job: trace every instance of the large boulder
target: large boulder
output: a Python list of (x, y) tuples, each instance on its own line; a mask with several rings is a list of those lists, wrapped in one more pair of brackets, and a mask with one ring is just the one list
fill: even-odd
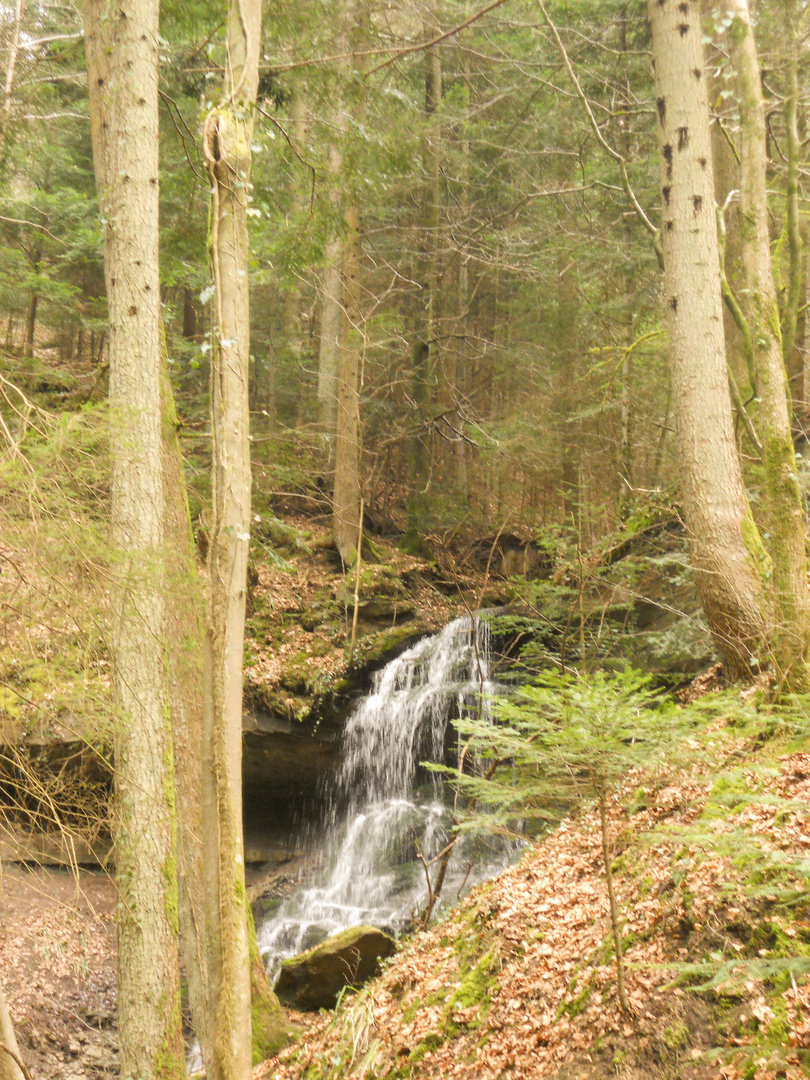
[(304, 953), (284, 961), (275, 990), (280, 1001), (289, 1007), (302, 1011), (314, 1011), (334, 1008), (344, 986), (358, 987), (378, 973), (380, 961), (392, 955), (396, 950), (396, 943), (392, 937), (377, 928), (359, 925), (343, 931)]

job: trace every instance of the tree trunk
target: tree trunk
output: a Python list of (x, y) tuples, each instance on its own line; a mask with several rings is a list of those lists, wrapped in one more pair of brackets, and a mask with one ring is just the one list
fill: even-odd
[[(26, 318), (26, 326), (24, 344), (24, 357), (30, 358), (34, 356), (35, 337), (39, 296), (36, 290), (33, 290), (30, 296)], [(38, 248), (32, 257), (33, 261), (33, 266), (35, 273), (39, 273), (41, 253)]]
[[(632, 273), (624, 271), (621, 285), (626, 310), (624, 331), (622, 335), (625, 345), (622, 361), (619, 400), (619, 411), (620, 421), (618, 463), (619, 487), (617, 506), (619, 520), (625, 520), (633, 505), (634, 497), (634, 389), (632, 344), (633, 338), (633, 298), (635, 286)], [(622, 78), (622, 113), (619, 133), (622, 157), (628, 162), (632, 159), (633, 149), (632, 145), (631, 92), (629, 77), (625, 71)], [(627, 29), (629, 15), (625, 6), (619, 21), (619, 48), (624, 60), (628, 52)], [(625, 217), (622, 227), (622, 238), (625, 251), (631, 252), (632, 236), (629, 219)]]
[[(338, 361), (343, 320), (343, 286), (342, 277), (343, 239), (339, 236), (330, 238), (325, 247), (325, 265), (321, 280), (321, 308), (318, 362), (318, 430), (324, 446), (323, 458), (324, 472), (330, 472), (334, 464), (334, 451), (337, 410), (337, 383)], [(330, 150), (330, 168), (339, 170), (340, 153), (334, 145)]]
[(23, 0), (15, 0), (13, 19), (9, 40), (6, 70), (3, 92), (3, 101), (0, 110), (0, 167), (5, 161), (6, 143), (13, 99), (16, 66), (19, 53), (23, 10)]
[(337, 376), (337, 406), (335, 448), (335, 473), (333, 497), (333, 523), (336, 545), (344, 565), (349, 566), (357, 559), (361, 512), (360, 461), (360, 419), (359, 400), (361, 377), (363, 333), (359, 303), (359, 277), (362, 253), (362, 239), (359, 213), (354, 206), (344, 212), (348, 232), (344, 245), (343, 273), (345, 313), (344, 331), (341, 338)]
[[(206, 866), (217, 862), (216, 831), (206, 827), (215, 816), (216, 800), (212, 746), (210, 700), (204, 696), (205, 600), (198, 571), (181, 458), (172, 388), (165, 364), (162, 382), (162, 458), (164, 493), (163, 514), (166, 554), (166, 640), (176, 644), (167, 653), (178, 813), (177, 848), (180, 936), (194, 1030), (200, 1045), (207, 1069), (213, 1061), (214, 1029), (214, 1004), (210, 992), (212, 978), (211, 945), (217, 934), (217, 912), (208, 888)], [(213, 808), (206, 819), (203, 806)]]
[(440, 52), (434, 47), (425, 52), (425, 90), (424, 107), (425, 129), (422, 141), (422, 161), (424, 174), (428, 179), (416, 278), (421, 289), (416, 299), (415, 328), (412, 355), (413, 366), (411, 396), (415, 406), (415, 431), (409, 451), (409, 491), (405, 545), (412, 552), (421, 554), (429, 524), (429, 496), (432, 461), (432, 434), (430, 415), (434, 404), (439, 347), (438, 317), (439, 289), (438, 260), (438, 239), (441, 222), (440, 144), (441, 134), (439, 113), (442, 96), (442, 72)]
[[(352, 195), (348, 197), (344, 210), (346, 234), (343, 243), (343, 310), (336, 377), (337, 407), (335, 434), (335, 472), (333, 494), (333, 527), (336, 545), (344, 565), (350, 565), (356, 557), (361, 515), (360, 457), (360, 390), (364, 331), (359, 299), (362, 240), (360, 213)], [(355, 9), (355, 0), (341, 0), (338, 18), (347, 40), (355, 44), (362, 22), (361, 16)], [(343, 89), (351, 98), (349, 106), (355, 124), (362, 127), (365, 117), (364, 85)], [(339, 130), (348, 130), (345, 117)], [(358, 61), (355, 57), (349, 66), (353, 69)]]
[(222, 103), (210, 111), (204, 126), (204, 151), (212, 186), (212, 203), (210, 248), (215, 288), (215, 338), (211, 370), (212, 473), (212, 515), (208, 564), (209, 608), (207, 638), (206, 687), (213, 709), (210, 720), (217, 807), (206, 805), (205, 842), (212, 857), (218, 846), (217, 861), (206, 870), (218, 922), (211, 968), (212, 992), (215, 1008), (213, 1060), (208, 1070), (209, 1080), (248, 1080), (251, 1067), (251, 965), (245, 898), (241, 782), (242, 717), (242, 667), (251, 499), (249, 424), (249, 328), (247, 196), (251, 161), (252, 108), (256, 101), (261, 29), (261, 0), (245, 0), (229, 8), (225, 94)]
[[(325, 265), (321, 280), (321, 307), (319, 343), (317, 400), (318, 404), (318, 429), (324, 444), (324, 471), (330, 472), (334, 465), (337, 406), (337, 386), (340, 343), (344, 316), (342, 271), (343, 253), (343, 235), (340, 231), (327, 240), (324, 251)], [(333, 229), (340, 229), (341, 188), (342, 156), (340, 142), (345, 136), (346, 126), (343, 101), (339, 100), (335, 105), (334, 134), (329, 150), (330, 201), (334, 218)], [(348, 28), (341, 25), (336, 45), (337, 50), (342, 53), (348, 49)]]
[[(717, 207), (726, 207), (729, 196), (739, 188), (739, 156), (727, 132), (735, 123), (736, 106), (727, 91), (727, 71), (725, 41), (716, 46), (710, 43), (706, 49), (704, 75), (707, 81), (707, 91), (714, 115), (711, 127), (711, 138), (715, 201)], [(747, 352), (747, 346), (730, 305), (726, 304), (723, 311), (727, 366), (741, 393), (741, 402), (755, 396), (755, 380)], [(721, 253), (724, 268), (736, 266), (739, 260), (740, 246), (736, 215), (728, 215), (728, 221), (724, 220), (724, 236)], [(713, 0), (700, 0), (701, 15), (704, 20), (712, 21)], [(738, 300), (738, 295), (734, 288), (739, 284), (732, 273), (728, 288)], [(736, 417), (737, 427), (743, 417), (739, 411)], [(737, 402), (733, 402), (734, 409), (738, 407)]]
[(810, 604), (808, 600), (804, 513), (797, 477), (788, 403), (788, 388), (783, 356), (778, 303), (771, 262), (766, 179), (767, 158), (765, 112), (757, 53), (746, 0), (730, 0), (729, 14), (734, 17), (729, 33), (736, 90), (740, 108), (740, 232), (745, 291), (743, 302), (749, 323), (759, 400), (759, 423), (765, 473), (764, 491), (773, 573), (770, 589), (771, 649), (780, 683), (800, 689), (806, 681), (805, 661), (810, 637)]
[(89, 85), (94, 158), (100, 205), (105, 221), (105, 270), (110, 318), (111, 536), (113, 549), (112, 624), (113, 687), (119, 715), (114, 735), (115, 779), (114, 854), (117, 892), (118, 1020), (121, 1078), (147, 1080), (186, 1076), (180, 1016), (174, 786), (165, 666), (161, 430), (161, 325), (158, 244), (158, 4), (152, 0), (118, 0), (115, 19), (110, 18), (105, 0), (87, 0), (83, 11)]
[[(560, 469), (563, 519), (566, 528), (573, 536), (581, 533), (581, 516), (583, 496), (580, 483), (580, 443), (581, 439), (580, 424), (575, 418), (579, 408), (578, 391), (578, 351), (577, 332), (578, 302), (576, 264), (562, 251), (558, 259), (557, 296), (555, 338), (556, 351), (559, 368), (559, 426)], [(570, 224), (568, 212), (561, 200), (557, 207), (558, 227), (562, 233)]]
[(766, 639), (762, 576), (766, 571), (767, 557), (748, 505), (735, 443), (726, 364), (707, 98), (698, 7), (693, 0), (649, 0), (649, 16), (652, 27), (665, 263), (664, 291), (669, 337), (669, 356), (684, 509), (698, 588), (714, 640), (730, 675), (747, 673)]
[(804, 242), (801, 229), (799, 205), (799, 174), (803, 141), (799, 129), (800, 98), (799, 93), (799, 58), (801, 47), (795, 23), (795, 9), (792, 3), (786, 5), (789, 14), (785, 21), (791, 44), (788, 66), (788, 85), (785, 106), (785, 116), (787, 159), (786, 215), (789, 262), (789, 275), (783, 323), (783, 354), (787, 370), (791, 379), (791, 397), (797, 409), (804, 410), (804, 394), (803, 365), (798, 332), (799, 326), (799, 312), (802, 307), (803, 270), (802, 259)]

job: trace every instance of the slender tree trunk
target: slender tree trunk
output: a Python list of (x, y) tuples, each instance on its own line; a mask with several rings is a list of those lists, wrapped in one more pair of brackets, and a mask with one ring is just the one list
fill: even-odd
[(360, 461), (360, 395), (363, 327), (359, 299), (360, 273), (362, 253), (362, 237), (359, 212), (353, 205), (345, 211), (347, 234), (344, 244), (343, 273), (345, 316), (344, 330), (341, 339), (337, 377), (337, 410), (335, 436), (335, 473), (333, 497), (333, 514), (335, 541), (344, 565), (351, 565), (359, 555), (357, 547), (360, 528), (361, 504)]
[(28, 358), (33, 357), (34, 351), (37, 313), (39, 298), (38, 293), (34, 292), (30, 295), (26, 321), (26, 326), (24, 348), (24, 356)]
[(161, 1080), (186, 1076), (180, 1016), (174, 786), (165, 666), (161, 430), (161, 326), (158, 245), (158, 4), (152, 0), (117, 0), (114, 19), (105, 0), (85, 0), (84, 19), (94, 156), (99, 198), (105, 221), (105, 271), (110, 316), (111, 530), (114, 551), (112, 613), (113, 686), (119, 714), (114, 737), (115, 777), (114, 855), (117, 891), (118, 1015), (122, 1080)]
[[(323, 442), (325, 471), (330, 471), (334, 464), (335, 433), (337, 414), (337, 377), (341, 337), (344, 314), (342, 270), (343, 254), (343, 236), (333, 236), (327, 242), (325, 249), (325, 265), (321, 280), (321, 308), (318, 365), (318, 429)], [(340, 149), (334, 144), (330, 149), (330, 171), (336, 184), (340, 171)], [(339, 197), (336, 186), (333, 190), (335, 207)]]
[(6, 143), (13, 100), (14, 85), (17, 61), (19, 53), (23, 7), (23, 0), (15, 0), (13, 20), (9, 39), (8, 54), (3, 91), (2, 107), (0, 111), (0, 165), (5, 160)]
[(197, 312), (191, 288), (184, 287), (183, 292), (183, 320), (182, 335), (186, 340), (195, 341), (198, 339), (197, 316)]
[[(448, 374), (448, 380), (453, 397), (454, 457), (452, 467), (457, 489), (464, 502), (469, 505), (472, 499), (469, 476), (469, 443), (465, 436), (465, 427), (467, 422), (471, 366), (470, 340), (472, 333), (470, 274), (470, 252), (462, 242), (455, 252), (457, 267), (455, 309), (452, 321), (455, 343), (451, 351), (452, 361)], [(453, 215), (455, 220), (450, 226), (456, 237), (456, 245), (469, 227), (470, 213), (471, 143), (469, 123), (463, 122), (460, 127), (457, 157), (458, 164), (457, 191), (446, 212)], [(470, 58), (466, 50), (460, 49), (455, 59), (459, 72), (456, 91), (462, 94), (461, 115), (468, 115), (471, 107), (472, 89)], [(433, 185), (440, 195), (440, 183)]]
[(205, 866), (217, 863), (216, 832), (209, 824), (217, 816), (210, 699), (204, 695), (205, 599), (197, 566), (178, 436), (172, 389), (165, 364), (162, 382), (162, 460), (164, 491), (164, 533), (166, 548), (166, 640), (174, 644), (167, 654), (178, 810), (177, 851), (180, 935), (194, 1029), (209, 1073), (213, 1078), (214, 1005), (211, 994), (212, 978), (211, 944), (217, 937), (217, 911), (211, 899)]
[[(35, 288), (31, 293), (28, 306), (24, 344), (24, 355), (28, 358), (33, 357), (34, 351), (39, 295)], [(39, 273), (41, 253), (38, 247), (32, 257), (33, 268), (35, 273)]]
[[(706, 50), (704, 76), (707, 81), (708, 96), (713, 109), (713, 121), (711, 125), (711, 138), (715, 201), (717, 206), (724, 208), (730, 195), (739, 189), (739, 159), (737, 151), (727, 132), (736, 124), (736, 106), (727, 91), (727, 67), (725, 59), (726, 50), (724, 41), (722, 47), (709, 44)], [(726, 302), (723, 311), (727, 366), (740, 391), (740, 401), (732, 401), (737, 413), (737, 426), (742, 419), (741, 407), (744, 401), (755, 395), (755, 378), (747, 353), (747, 346), (730, 305)], [(721, 250), (721, 260), (724, 268), (738, 265), (740, 249), (736, 215), (728, 215), (728, 220), (724, 219), (724, 235)], [(699, 0), (703, 20), (711, 20), (715, 0)], [(729, 293), (738, 301), (738, 282), (732, 273), (728, 282)]]
[[(287, 357), (287, 363), (301, 363), (305, 353), (302, 331), (302, 291), (296, 283), (281, 289), (281, 302), (283, 355)], [(289, 135), (298, 157), (303, 156), (306, 148), (308, 122), (304, 92), (296, 86), (293, 91)], [(263, 388), (262, 396), (265, 403), (265, 425), (268, 432), (272, 432), (276, 422), (276, 388), (278, 376), (277, 358), (280, 350), (274, 347), (270, 352), (266, 373), (266, 384)], [(296, 221), (300, 219), (306, 208), (309, 194), (304, 188), (301, 165), (293, 161), (290, 175), (289, 188), (291, 217)], [(334, 431), (334, 423), (329, 430)]]
[[(765, 112), (757, 53), (746, 0), (730, 0), (729, 13), (735, 16), (729, 31), (733, 71), (740, 110), (740, 234), (745, 285), (744, 306), (748, 319), (759, 398), (759, 423), (765, 471), (764, 491), (773, 569), (771, 588), (772, 651), (780, 680), (799, 689), (805, 681), (805, 664), (810, 636), (810, 602), (808, 598), (804, 514), (798, 481), (790, 420), (787, 379), (783, 357), (778, 303), (771, 262), (766, 179), (767, 158)], [(794, 239), (799, 235), (795, 222)]]
[[(318, 365), (318, 429), (324, 444), (324, 458), (326, 471), (331, 471), (334, 465), (337, 406), (337, 379), (340, 345), (344, 317), (342, 269), (343, 255), (343, 233), (339, 222), (341, 218), (341, 189), (342, 157), (341, 144), (345, 136), (346, 126), (342, 91), (338, 91), (334, 114), (334, 131), (329, 151), (330, 201), (334, 218), (332, 228), (338, 231), (327, 240), (324, 251), (325, 265), (321, 280), (321, 308)], [(336, 43), (337, 50), (342, 53), (348, 49), (348, 27), (341, 25)]]
[(767, 558), (747, 500), (736, 449), (726, 368), (708, 109), (699, 13), (695, 0), (649, 0), (649, 16), (652, 27), (665, 267), (664, 296), (667, 317), (673, 409), (675, 413), (683, 502), (697, 584), (713, 637), (730, 674), (745, 674), (766, 640), (762, 576), (767, 570)]
[[(216, 863), (205, 868), (218, 921), (210, 973), (215, 1011), (213, 1059), (208, 1080), (248, 1080), (251, 1067), (251, 964), (244, 878), (241, 777), (242, 751), (242, 667), (251, 503), (249, 424), (249, 250), (247, 216), (253, 109), (257, 94), (261, 28), (261, 0), (244, 0), (229, 7), (225, 93), (222, 103), (210, 111), (204, 126), (204, 151), (212, 186), (211, 258), (215, 285), (215, 341), (211, 369), (212, 468), (212, 516), (208, 565), (209, 606), (207, 639), (206, 690), (212, 704), (211, 735), (217, 806), (203, 805), (211, 817), (206, 821), (204, 841), (212, 858), (217, 847)], [(257, 1006), (253, 1027), (265, 1026), (268, 1019)], [(268, 990), (266, 1004), (276, 1002)]]
[(802, 143), (799, 130), (799, 63), (800, 45), (795, 24), (795, 7), (788, 2), (789, 17), (785, 21), (791, 38), (788, 65), (788, 86), (785, 108), (787, 163), (786, 210), (789, 262), (789, 275), (783, 323), (783, 354), (786, 368), (791, 377), (793, 407), (802, 406), (804, 395), (801, 354), (797, 347), (799, 311), (801, 306), (803, 278), (803, 244), (799, 208), (799, 173)]
[(631, 506), (634, 483), (634, 471), (633, 390), (634, 385), (632, 352), (628, 349), (624, 354), (622, 361), (620, 400), (620, 439), (619, 454), (620, 494), (619, 498), (620, 516)]
[[(560, 485), (563, 519), (567, 530), (577, 534), (581, 522), (582, 494), (580, 487), (580, 423), (574, 419), (579, 407), (578, 393), (579, 373), (577, 337), (578, 301), (576, 264), (562, 251), (558, 258), (555, 339), (555, 351), (558, 368), (558, 440), (560, 459)], [(562, 199), (557, 205), (557, 222), (559, 231), (564, 234), (572, 219)]]
[[(336, 377), (337, 408), (335, 430), (335, 471), (333, 493), (333, 527), (336, 545), (345, 566), (351, 565), (356, 557), (361, 515), (360, 454), (360, 389), (364, 332), (360, 302), (360, 277), (362, 254), (362, 234), (360, 212), (354, 197), (350, 194), (344, 205), (345, 235), (342, 254), (343, 308)], [(355, 9), (355, 0), (341, 0), (338, 15), (339, 21), (347, 40), (355, 47), (362, 32), (362, 12)], [(344, 88), (344, 96), (350, 96), (348, 104), (354, 124), (362, 126), (365, 118), (365, 86), (352, 85)], [(359, 58), (354, 58), (347, 67), (353, 70)], [(349, 130), (345, 117), (340, 126), (342, 130)]]
[(415, 332), (412, 354), (413, 370), (411, 396), (416, 407), (415, 421), (418, 429), (412, 439), (409, 455), (409, 494), (407, 512), (406, 546), (415, 553), (422, 550), (429, 523), (429, 495), (432, 460), (432, 435), (430, 416), (434, 403), (439, 352), (438, 310), (439, 302), (438, 243), (441, 220), (440, 148), (441, 134), (439, 113), (442, 99), (442, 74), (441, 55), (435, 46), (425, 53), (425, 97), (424, 114), (426, 127), (422, 142), (422, 157), (424, 173), (428, 179), (418, 262), (417, 277), (421, 292), (416, 299)]
[(458, 275), (457, 340), (455, 363), (452, 375), (452, 384), (455, 397), (454, 424), (456, 430), (454, 448), (454, 469), (457, 487), (465, 503), (470, 504), (471, 498), (468, 464), (468, 444), (465, 435), (465, 404), (467, 397), (468, 369), (470, 352), (467, 340), (469, 311), (469, 277), (467, 257), (461, 254)]
[[(619, 402), (620, 423), (618, 464), (619, 480), (618, 512), (620, 520), (624, 519), (633, 502), (634, 475), (634, 412), (633, 403), (634, 391), (632, 342), (633, 336), (633, 307), (632, 300), (634, 289), (633, 274), (625, 272), (622, 277), (622, 289), (627, 310), (625, 331), (622, 335), (626, 348), (622, 360)], [(625, 72), (622, 79), (623, 96), (620, 135), (621, 154), (627, 162), (632, 159), (632, 134), (630, 110), (631, 96), (629, 77)], [(619, 23), (619, 48), (624, 58), (628, 49), (627, 37), (628, 9), (624, 8)], [(625, 218), (622, 228), (622, 235), (625, 251), (631, 252), (632, 235), (629, 220)]]

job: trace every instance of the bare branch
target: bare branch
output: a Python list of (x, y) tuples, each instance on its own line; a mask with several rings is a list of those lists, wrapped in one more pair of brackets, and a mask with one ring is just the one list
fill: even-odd
[(543, 0), (538, 0), (544, 19), (550, 31), (567, 72), (584, 107), (593, 131), (599, 143), (605, 151), (619, 166), (624, 189), (637, 215), (648, 232), (652, 235), (659, 264), (664, 263), (660, 246), (659, 231), (643, 209), (631, 185), (624, 156), (607, 142), (594, 115), (591, 105), (581, 86), (556, 27), (549, 16)]

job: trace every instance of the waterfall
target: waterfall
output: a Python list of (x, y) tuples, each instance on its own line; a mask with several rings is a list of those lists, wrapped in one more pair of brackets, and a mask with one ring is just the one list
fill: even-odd
[[(258, 928), (258, 942), (272, 981), (284, 958), (299, 953), (340, 930), (359, 924), (371, 924), (394, 933), (405, 928), (428, 894), (423, 863), (442, 851), (447, 842), (448, 811), (443, 801), (441, 775), (418, 769), (420, 761), (443, 762), (449, 721), (466, 710), (488, 709), (488, 697), (497, 689), (490, 677), (489, 628), (479, 617), (464, 617), (451, 622), (439, 634), (423, 639), (376, 673), (371, 691), (358, 705), (344, 728), (342, 764), (332, 790), (318, 883), (299, 890)], [(445, 881), (445, 895), (453, 899), (463, 883), (479, 880), (501, 868), (508, 858), (500, 849), (495, 868), (487, 861), (470, 870), (470, 858), (457, 843)]]

